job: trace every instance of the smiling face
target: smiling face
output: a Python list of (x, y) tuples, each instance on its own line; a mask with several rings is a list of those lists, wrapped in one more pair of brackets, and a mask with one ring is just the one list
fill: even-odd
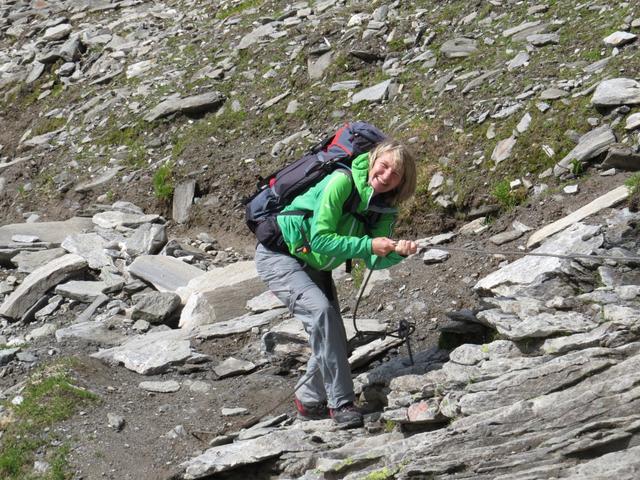
[(375, 162), (370, 168), (369, 172), (368, 181), (369, 185), (373, 188), (375, 194), (382, 194), (393, 190), (400, 185), (402, 178), (402, 171), (398, 169), (392, 153), (391, 151), (387, 151), (378, 157)]

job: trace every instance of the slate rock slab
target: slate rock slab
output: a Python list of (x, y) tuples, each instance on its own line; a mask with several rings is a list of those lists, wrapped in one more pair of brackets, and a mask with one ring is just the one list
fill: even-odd
[(308, 434), (301, 430), (287, 430), (270, 433), (264, 436), (245, 441), (211, 448), (200, 455), (183, 463), (181, 467), (184, 471), (183, 476), (184, 480), (190, 480), (207, 477), (217, 473), (224, 472), (245, 465), (249, 465), (279, 456), (285, 452), (300, 452), (313, 449)]
[(248, 373), (257, 367), (255, 364), (251, 362), (239, 359), (233, 357), (229, 357), (221, 363), (213, 368), (214, 371), (219, 378), (224, 378)]
[[(530, 285), (548, 278), (555, 272), (559, 271), (564, 260), (556, 257), (543, 257), (525, 256), (483, 278), (474, 286), (474, 290), (490, 290), (497, 294), (508, 296), (520, 286)], [(549, 239), (540, 247), (532, 251), (532, 253), (548, 253), (564, 255), (571, 254), (590, 254), (603, 243), (602, 236), (596, 235), (599, 230), (599, 226), (592, 226), (579, 223)]]
[(591, 102), (595, 107), (613, 107), (623, 105), (633, 105), (640, 104), (640, 83), (635, 80), (628, 78), (615, 78), (600, 82), (594, 92)]
[(203, 112), (218, 109), (224, 102), (226, 98), (222, 93), (216, 91), (183, 98), (174, 98), (163, 101), (147, 113), (143, 120), (151, 122), (175, 113), (182, 113), (187, 114)]
[(87, 262), (80, 256), (73, 254), (69, 254), (62, 257), (58, 258), (43, 266), (35, 270), (24, 279), (22, 284), (13, 292), (9, 296), (0, 307), (0, 315), (12, 319), (16, 320), (20, 318), (50, 289), (68, 278), (81, 272), (87, 267)]
[(616, 143), (616, 137), (613, 131), (609, 125), (603, 125), (581, 136), (577, 145), (559, 162), (555, 165), (553, 171), (556, 176), (569, 172), (571, 168), (572, 162), (577, 161), (581, 162), (593, 159), (606, 152), (610, 145)]
[(7, 244), (11, 242), (12, 236), (17, 234), (26, 235), (34, 235), (39, 237), (41, 241), (51, 243), (55, 246), (59, 246), (67, 236), (76, 233), (81, 233), (86, 230), (93, 230), (93, 224), (90, 218), (80, 217), (74, 217), (65, 221), (35, 223), (29, 223), (11, 224), (0, 226), (0, 244)]
[(62, 248), (53, 248), (45, 250), (31, 252), (27, 251), (23, 251), (11, 258), (11, 263), (15, 265), (19, 272), (30, 273), (45, 264), (67, 254), (66, 250)]
[(86, 259), (90, 268), (95, 269), (99, 269), (105, 266), (112, 266), (112, 259), (106, 254), (104, 250), (108, 242), (96, 233), (88, 233), (86, 234), (72, 234), (65, 238), (61, 246), (70, 253), (74, 253)]
[(92, 302), (102, 294), (107, 287), (106, 282), (96, 281), (83, 281), (74, 280), (57, 285), (55, 289), (55, 293), (64, 297), (87, 303)]
[(93, 344), (104, 346), (110, 346), (119, 345), (127, 339), (126, 336), (110, 328), (102, 322), (92, 321), (82, 321), (55, 331), (55, 337), (58, 342), (63, 342), (67, 340), (81, 340)]
[(108, 211), (96, 214), (91, 218), (94, 224), (102, 228), (111, 229), (119, 227), (124, 227), (135, 228), (147, 223), (159, 221), (161, 217), (157, 214), (141, 215), (131, 214), (118, 211)]
[(134, 295), (132, 299), (134, 303), (131, 312), (131, 318), (134, 320), (145, 320), (153, 324), (164, 323), (181, 304), (180, 297), (176, 294), (172, 292), (150, 292), (148, 293), (142, 293)]
[(91, 356), (111, 364), (122, 364), (128, 369), (143, 375), (151, 375), (164, 372), (171, 366), (183, 363), (195, 355), (190, 346), (189, 335), (182, 330), (167, 330), (169, 331), (152, 332), (139, 336), (120, 346), (100, 351)]
[(143, 255), (136, 258), (128, 268), (130, 274), (148, 282), (155, 286), (158, 290), (162, 291), (175, 292), (178, 288), (187, 286), (190, 281), (205, 273), (201, 270), (173, 257), (157, 255)]

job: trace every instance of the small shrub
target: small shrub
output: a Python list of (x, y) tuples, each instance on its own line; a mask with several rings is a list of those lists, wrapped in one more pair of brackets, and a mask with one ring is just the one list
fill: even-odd
[(172, 169), (173, 167), (171, 163), (165, 163), (164, 165), (160, 166), (153, 176), (152, 183), (153, 183), (154, 193), (157, 198), (164, 200), (169, 200), (173, 194), (174, 188), (172, 174)]
[(629, 190), (628, 206), (631, 211), (636, 212), (640, 209), (640, 172), (634, 174), (625, 181), (625, 184)]
[(496, 199), (503, 209), (510, 210), (524, 201), (526, 197), (526, 191), (522, 188), (512, 190), (509, 181), (505, 180), (502, 180), (495, 185), (491, 193), (492, 196)]
[(570, 163), (570, 171), (573, 175), (578, 176), (580, 176), (583, 172), (584, 174), (584, 164), (580, 161), (577, 159), (573, 159)]

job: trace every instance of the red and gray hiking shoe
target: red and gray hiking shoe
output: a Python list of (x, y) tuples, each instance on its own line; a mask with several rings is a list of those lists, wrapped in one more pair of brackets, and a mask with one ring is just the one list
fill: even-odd
[(364, 423), (362, 414), (358, 408), (352, 402), (335, 409), (330, 409), (330, 415), (339, 428), (344, 429), (362, 427)]
[(298, 414), (298, 418), (302, 420), (318, 420), (327, 419), (329, 416), (329, 410), (326, 403), (312, 404), (304, 404), (296, 397), (294, 397), (294, 401)]

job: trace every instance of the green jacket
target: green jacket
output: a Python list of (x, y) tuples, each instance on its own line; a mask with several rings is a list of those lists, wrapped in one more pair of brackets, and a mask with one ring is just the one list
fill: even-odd
[[(404, 258), (394, 252), (379, 258), (372, 253), (372, 237), (391, 237), (398, 209), (385, 205), (382, 196), (373, 196), (374, 191), (368, 183), (369, 155), (366, 153), (354, 159), (352, 165), (353, 183), (345, 171), (336, 170), (307, 191), (297, 197), (282, 211), (301, 210), (313, 211), (313, 215), (306, 218), (302, 215), (278, 215), (277, 220), (291, 255), (301, 259), (312, 268), (319, 270), (332, 270), (348, 259), (356, 258), (363, 259), (368, 268), (383, 269), (398, 263)], [(381, 213), (378, 221), (371, 229), (371, 237), (365, 233), (365, 225), (350, 213), (344, 213), (344, 206), (354, 186), (358, 189), (360, 200), (357, 210), (358, 215), (373, 211)], [(305, 236), (311, 249), (310, 253), (303, 253), (301, 249), (305, 244)]]

